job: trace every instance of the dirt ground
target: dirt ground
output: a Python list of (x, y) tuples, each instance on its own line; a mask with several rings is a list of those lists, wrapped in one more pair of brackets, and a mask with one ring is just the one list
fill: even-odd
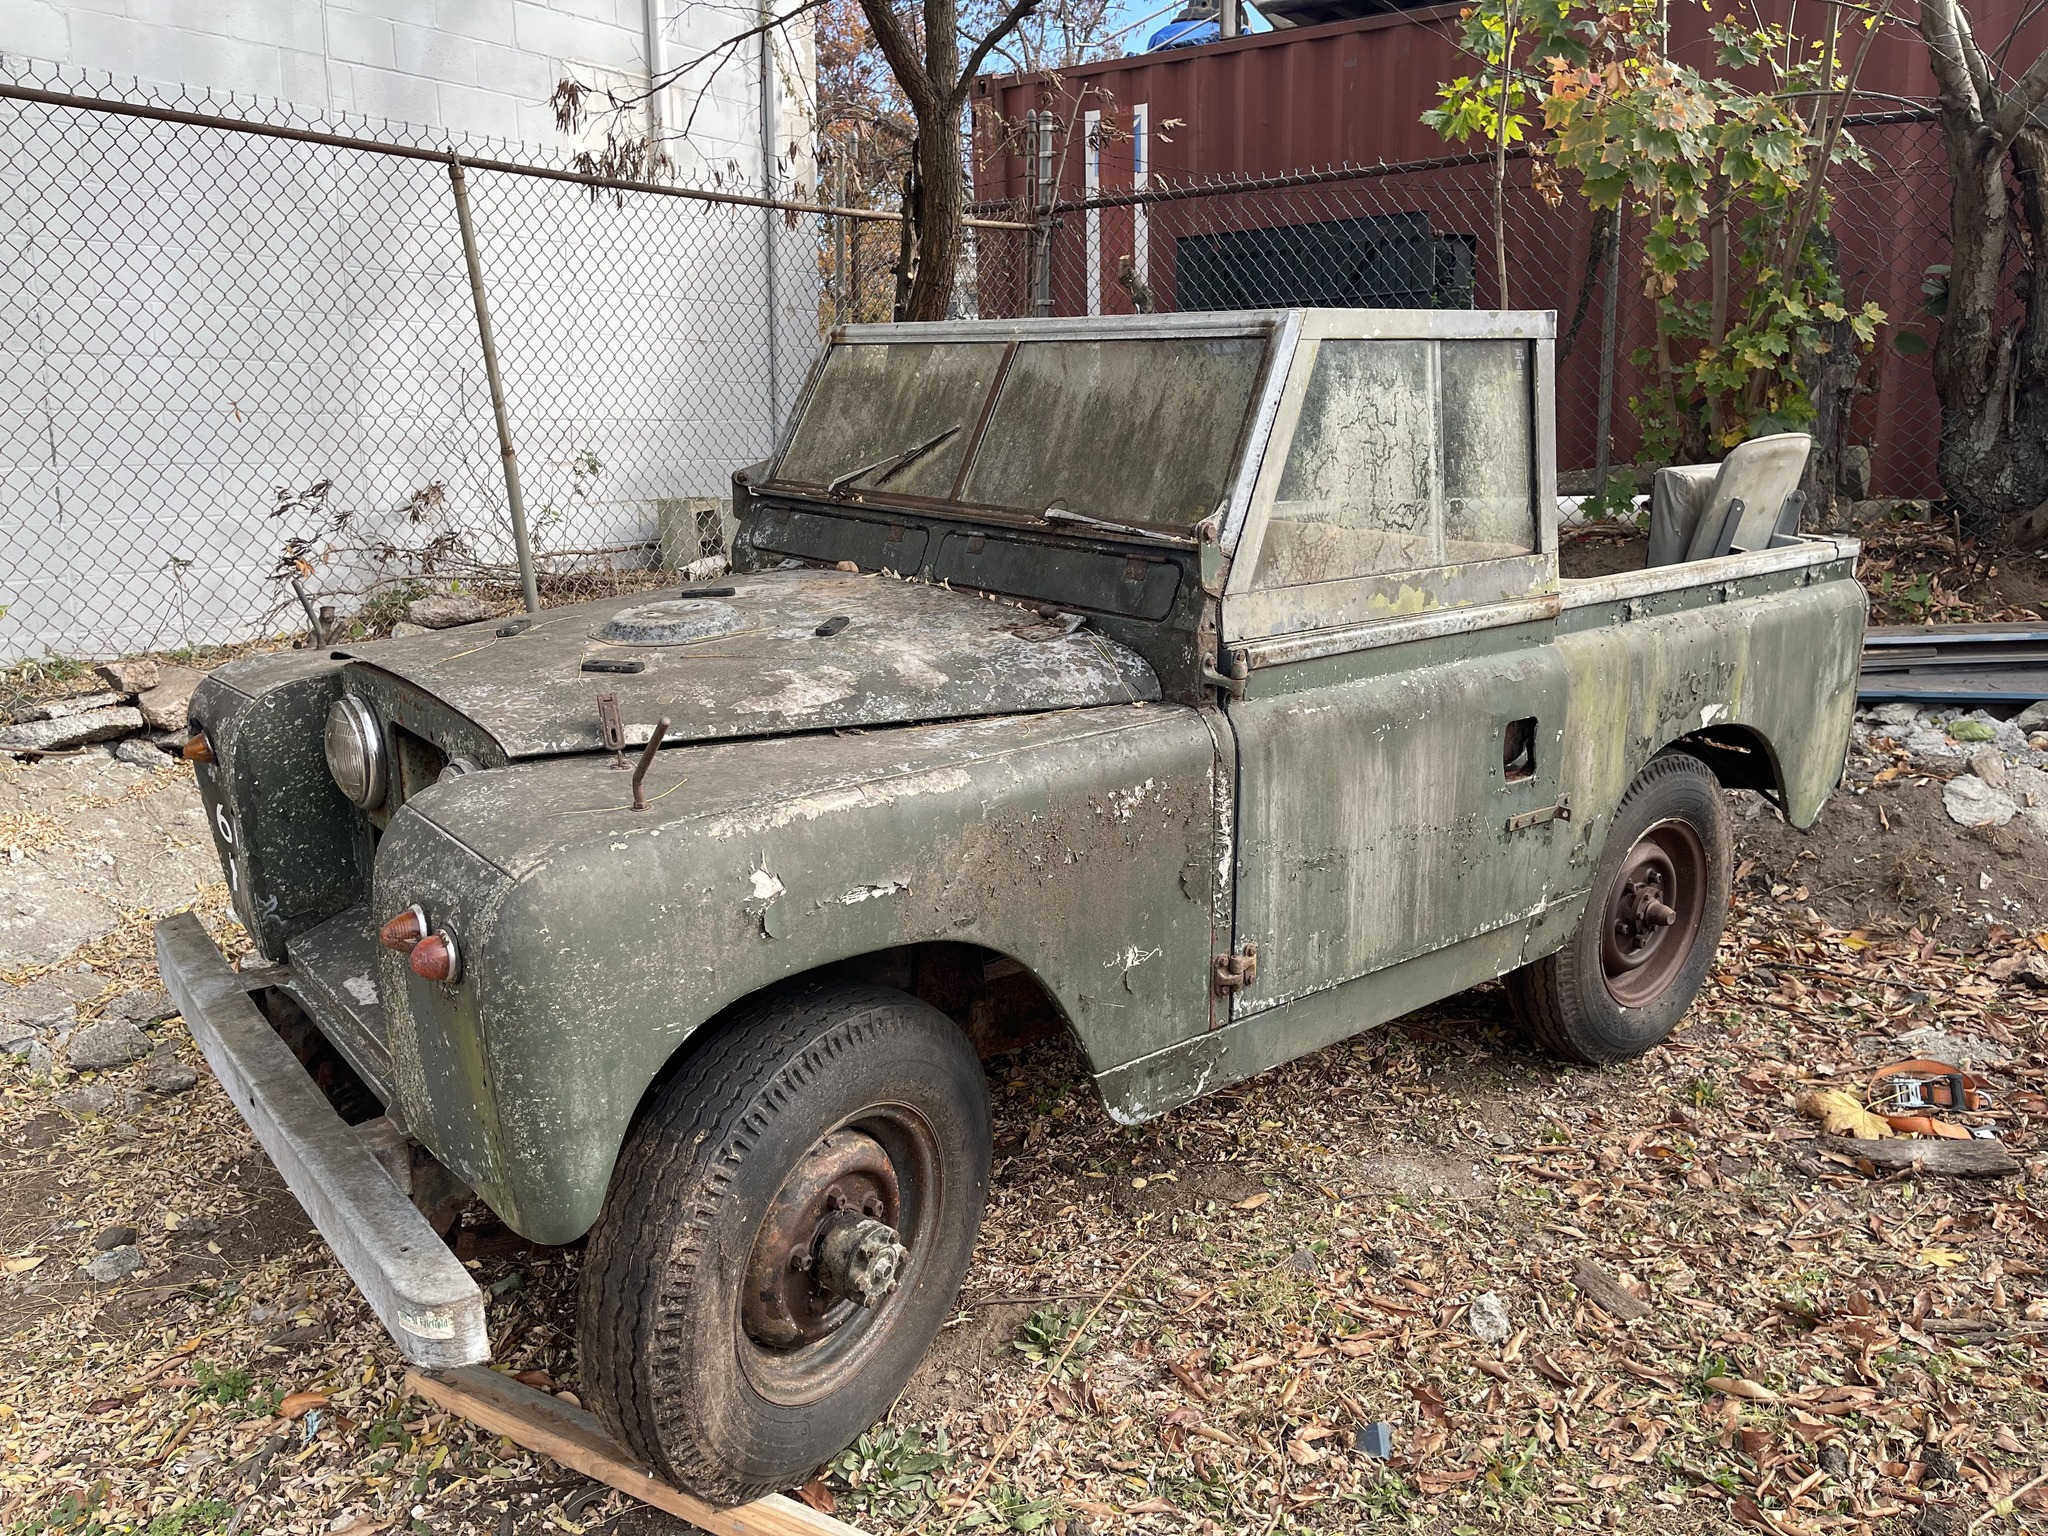
[[(1054, 1042), (989, 1064), (998, 1135), (991, 1207), (957, 1315), (887, 1420), (810, 1487), (810, 1497), (871, 1531), (1349, 1531), (1368, 1524), (1446, 1535), (1535, 1530), (1953, 1533), (2048, 1529), (2048, 1134), (2048, 993), (2028, 980), (2032, 957), (2048, 952), (2048, 853), (2021, 821), (1981, 834), (1948, 821), (1940, 789), (1957, 762), (1906, 764), (1869, 748), (1811, 832), (1789, 827), (1756, 795), (1730, 795), (1740, 878), (1715, 974), (1678, 1034), (1642, 1061), (1604, 1072), (1561, 1067), (1519, 1038), (1499, 987), (1485, 987), (1128, 1131), (1106, 1120), (1071, 1049)], [(669, 1532), (683, 1526), (409, 1398), (397, 1355), (172, 1019), (147, 1025), (149, 1042), (199, 1072), (189, 1091), (152, 1089), (163, 1056), (56, 1083), (17, 1058), (0, 1071), (0, 1527), (17, 1536), (274, 1532)], [(120, 1013), (155, 985), (148, 923), (187, 905), (240, 949), (186, 768), (131, 769), (95, 752), (0, 767), (0, 1010), (77, 1005), (81, 1018)], [(2002, 1099), (1993, 1124), (2024, 1168), (2004, 1181), (1875, 1176), (1821, 1151), (1795, 1104), (1813, 1088), (1858, 1086), (1923, 1024), (1963, 1038)], [(575, 1250), (521, 1250), (478, 1229), (496, 1361), (574, 1391)], [(135, 1228), (141, 1271), (100, 1285), (83, 1268), (115, 1227)], [(1382, 1423), (1392, 1459), (1365, 1454), (1358, 1433)]]

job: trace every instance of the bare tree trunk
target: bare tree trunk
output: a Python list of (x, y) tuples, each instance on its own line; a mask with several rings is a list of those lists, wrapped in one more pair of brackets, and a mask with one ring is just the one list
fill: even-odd
[[(1951, 253), (1947, 300), (1931, 362), (1943, 411), (1938, 466), (1943, 489), (1971, 531), (2030, 546), (2048, 542), (2048, 209), (2048, 133), (2028, 120), (2048, 90), (2048, 54), (2038, 58), (2008, 91), (2002, 91), (1970, 33), (1968, 19), (1954, 0), (1922, 0), (1919, 22), (1939, 88), (1939, 115), (1951, 180)], [(2008, 223), (2016, 211), (2026, 232), (2025, 266), (2014, 288), (2026, 308), (2021, 324), (2000, 324), (2007, 299)], [(2015, 211), (2007, 180), (2009, 166), (2020, 188)]]
[(914, 320), (945, 319), (950, 308), (964, 235), (965, 176), (957, 115), (937, 114), (919, 122), (916, 190), (917, 256), (915, 276), (909, 291), (904, 319)]

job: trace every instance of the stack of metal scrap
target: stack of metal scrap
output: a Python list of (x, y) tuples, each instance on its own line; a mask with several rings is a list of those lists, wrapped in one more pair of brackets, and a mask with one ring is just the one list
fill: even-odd
[(1937, 624), (1871, 627), (1866, 633), (1858, 690), (1860, 702), (1900, 701), (1986, 705), (2025, 705), (2048, 699), (2048, 620), (2032, 623), (1978, 624)]

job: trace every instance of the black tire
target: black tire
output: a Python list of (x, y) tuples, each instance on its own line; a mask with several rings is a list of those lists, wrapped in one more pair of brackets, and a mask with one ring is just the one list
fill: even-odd
[(1726, 920), (1731, 887), (1732, 842), (1722, 788), (1702, 762), (1679, 751), (1654, 758), (1625, 793), (1609, 830), (1580, 923), (1563, 949), (1507, 975), (1505, 983), (1517, 1018), (1541, 1046), (1559, 1057), (1589, 1065), (1607, 1065), (1639, 1057), (1666, 1038), (1692, 1003), (1707, 975)]
[[(987, 1197), (992, 1145), (986, 1082), (973, 1048), (949, 1018), (919, 1000), (886, 987), (810, 984), (775, 995), (723, 1027), (656, 1092), (627, 1137), (585, 1259), (578, 1306), (582, 1381), (595, 1414), (627, 1447), (676, 1483), (712, 1501), (736, 1503), (800, 1483), (888, 1411), (948, 1316), (974, 1246)], [(841, 1188), (865, 1191), (869, 1216), (890, 1215), (907, 1248), (897, 1287), (870, 1307), (820, 1291), (768, 1317), (775, 1327), (825, 1330), (816, 1338), (761, 1342), (762, 1262), (791, 1228), (792, 1190), (832, 1190), (830, 1223), (853, 1218)], [(843, 1174), (830, 1157), (869, 1157), (879, 1145), (889, 1165), (878, 1174)], [(773, 1286), (822, 1286), (788, 1246), (789, 1262)], [(880, 1185), (860, 1181), (895, 1178), (886, 1213)]]

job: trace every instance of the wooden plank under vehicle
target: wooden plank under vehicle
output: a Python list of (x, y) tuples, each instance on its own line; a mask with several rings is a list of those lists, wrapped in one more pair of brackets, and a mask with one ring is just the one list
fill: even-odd
[(720, 1508), (664, 1483), (607, 1435), (592, 1414), (484, 1366), (467, 1366), (435, 1371), (408, 1371), (407, 1389), (448, 1412), (718, 1536), (864, 1536), (858, 1529), (781, 1494), (771, 1494), (742, 1506)]

